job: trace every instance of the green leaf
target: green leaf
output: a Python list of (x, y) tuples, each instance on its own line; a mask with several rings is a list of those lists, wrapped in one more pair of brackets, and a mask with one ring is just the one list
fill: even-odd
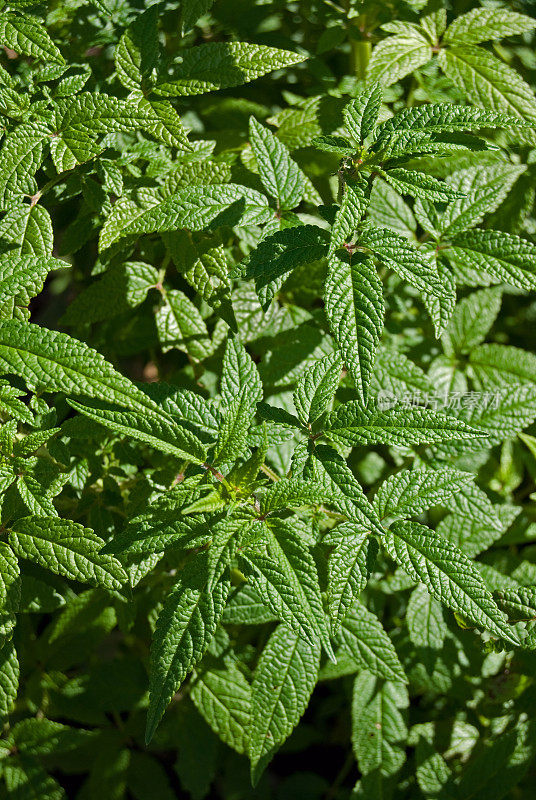
[(102, 552), (118, 554), (141, 555), (152, 553), (160, 553), (169, 548), (187, 548), (206, 545), (210, 538), (210, 527), (207, 522), (213, 519), (206, 514), (187, 515), (183, 513), (185, 508), (201, 496), (196, 484), (192, 487), (186, 481), (163, 493), (142, 513), (131, 518), (128, 523), (105, 547)]
[(324, 492), (316, 485), (298, 478), (281, 478), (267, 489), (261, 499), (260, 508), (262, 514), (266, 515), (278, 510), (285, 509), (300, 508), (305, 505), (309, 505), (322, 503), (325, 498)]
[(379, 518), (374, 509), (365, 496), (361, 486), (342, 457), (330, 447), (320, 445), (315, 448), (311, 466), (311, 478), (318, 483), (329, 498), (328, 503), (347, 515), (349, 519), (358, 523), (379, 534), (383, 533)]
[(460, 45), (441, 50), (438, 55), (438, 63), (446, 75), (467, 98), (474, 105), (501, 113), (511, 114), (534, 124), (536, 120), (536, 99), (531, 88), (514, 69), (498, 59), (485, 49), (469, 45)]
[(536, 394), (532, 385), (520, 385), (520, 386), (482, 393), (477, 402), (463, 407), (460, 413), (460, 417), (470, 424), (478, 427), (488, 436), (488, 444), (497, 444), (505, 439), (513, 437), (533, 423), (536, 417)]
[(386, 227), (407, 238), (412, 238), (416, 232), (417, 223), (410, 208), (397, 191), (392, 188), (388, 183), (380, 178), (376, 178), (373, 183), (368, 210), (368, 219), (377, 227)]
[(255, 280), (256, 290), (263, 308), (267, 309), (291, 271), (302, 265), (316, 261), (326, 253), (326, 232), (314, 225), (299, 225), (275, 232), (263, 239), (240, 266), (244, 269), (243, 278)]
[(52, 754), (66, 754), (82, 745), (90, 743), (94, 736), (94, 732), (61, 724), (45, 718), (26, 718), (16, 723), (10, 732), (19, 752), (30, 755), (45, 756)]
[(354, 751), (361, 773), (365, 776), (377, 776), (377, 780), (391, 776), (397, 773), (406, 759), (405, 748), (407, 729), (403, 711), (409, 704), (406, 688), (402, 685), (388, 681), (382, 684), (365, 671), (356, 678), (354, 683), (352, 703), (352, 742)]
[(19, 607), (21, 592), (21, 587), (18, 561), (9, 545), (5, 541), (0, 541), (0, 606), (1, 612), (16, 612)]
[(15, 13), (3, 12), (0, 16), (0, 41), (3, 46), (13, 50), (17, 53), (57, 64), (63, 64), (64, 60), (60, 52), (51, 39), (46, 29), (34, 18), (27, 15), (20, 15)]
[(260, 224), (270, 221), (274, 217), (265, 197), (255, 190), (234, 184), (225, 184), (210, 186), (193, 186), (171, 195), (157, 205), (150, 208), (136, 207), (135, 212), (128, 206), (116, 203), (101, 229), (99, 245), (102, 252), (118, 240), (131, 236), (150, 233), (175, 231), (186, 228), (192, 231), (201, 231), (224, 225), (232, 226), (239, 223), (243, 225)]
[(329, 251), (328, 255), (332, 256), (334, 252), (353, 238), (361, 221), (365, 214), (368, 206), (371, 187), (369, 182), (359, 176), (355, 179), (347, 179), (343, 185), (344, 192), (340, 206), (336, 213), (331, 232)]
[(187, 31), (193, 28), (195, 23), (210, 10), (214, 0), (184, 0), (181, 4), (182, 25), (184, 30)]
[(457, 797), (461, 800), (499, 800), (516, 788), (527, 771), (534, 754), (534, 725), (533, 720), (520, 719), (514, 727), (502, 732), (496, 737), (481, 744), (468, 763), (457, 785)]
[(248, 754), (250, 758), (252, 781), (255, 785), (275, 753), (287, 738), (298, 723), (307, 706), (317, 680), (320, 656), (320, 648), (316, 644), (303, 641), (297, 633), (280, 624), (271, 635), (263, 650), (255, 671), (252, 687), (251, 714)]
[(264, 624), (267, 622), (273, 622), (277, 617), (267, 608), (260, 595), (257, 594), (252, 586), (248, 582), (243, 582), (238, 586), (231, 590), (228, 603), (222, 617), (223, 624), (240, 624), (251, 625)]
[(16, 800), (33, 800), (39, 798), (39, 800), (65, 800), (66, 796), (64, 790), (56, 780), (46, 772), (42, 765), (36, 760), (27, 756), (20, 755), (14, 757), (5, 766), (3, 772), (6, 788), (10, 796)]
[(497, 507), (493, 505), (483, 490), (472, 483), (464, 486), (460, 486), (455, 494), (445, 500), (445, 505), (452, 513), (443, 519), (437, 527), (437, 531), (463, 551), (468, 557), (473, 557), (485, 550), (504, 533), (505, 527), (498, 514)]
[(473, 269), (479, 274), (487, 273), (494, 281), (503, 282), (527, 290), (536, 290), (536, 247), (533, 243), (513, 234), (497, 231), (475, 228), (457, 234), (452, 239), (450, 244), (443, 252), (448, 259), (454, 259), (454, 263), (461, 262)]
[(436, 532), (415, 522), (397, 522), (385, 534), (384, 543), (389, 555), (400, 564), (409, 576), (425, 585), (430, 595), (477, 626), (482, 628), (512, 644), (517, 645), (518, 641), (514, 631), (508, 625), (505, 617), (496, 604), (476, 568), (466, 555)]
[(431, 133), (463, 131), (474, 131), (484, 128), (532, 128), (531, 123), (520, 119), (515, 115), (504, 113), (500, 110), (491, 110), (488, 106), (482, 109), (469, 106), (446, 103), (431, 103), (404, 109), (378, 126), (375, 150), (393, 135), (403, 132), (422, 133)]
[(375, 496), (373, 505), (382, 521), (415, 516), (437, 505), (444, 505), (447, 500), (468, 484), (472, 483), (474, 476), (469, 473), (459, 471), (450, 467), (446, 467), (438, 469), (424, 469), (404, 470), (389, 477), (381, 485)]
[(424, 585), (420, 584), (413, 590), (409, 600), (406, 612), (406, 620), (410, 638), (415, 646), (435, 650), (441, 650), (447, 631), (447, 627), (443, 617), (441, 604), (430, 595)]
[(249, 549), (242, 553), (249, 578), (253, 586), (265, 601), (274, 614), (306, 640), (312, 647), (320, 640), (329, 657), (333, 657), (325, 615), (323, 610), (319, 583), (314, 559), (286, 521), (273, 519), (274, 532), (269, 532), (267, 554)]
[(449, 800), (454, 796), (450, 791), (453, 780), (453, 773), (442, 755), (435, 750), (434, 746), (420, 736), (415, 752), (416, 762), (416, 775), (418, 784), (424, 796), (431, 798), (443, 798)]
[[(80, 326), (80, 322), (91, 323), (104, 321), (138, 306), (145, 300), (150, 289), (157, 285), (159, 278), (158, 271), (148, 263), (137, 261), (127, 261), (107, 270), (104, 275), (84, 289), (69, 305), (61, 318), (62, 324)], [(66, 262), (57, 262), (64, 267)]]
[[(138, 97), (138, 108), (145, 113), (142, 118), (142, 128), (160, 141), (171, 147), (175, 147), (182, 152), (192, 152), (194, 146), (189, 142), (187, 132), (178, 114), (169, 101), (142, 98)], [(223, 169), (225, 165), (218, 165), (213, 162), (207, 162), (205, 166), (211, 167), (215, 173), (219, 168)], [(199, 169), (204, 162), (198, 162)], [(204, 183), (200, 179), (196, 183)], [(185, 173), (188, 171), (183, 168)]]
[(62, 391), (68, 394), (81, 394), (91, 397), (105, 397), (109, 400), (143, 413), (158, 411), (158, 405), (126, 378), (121, 375), (98, 353), (83, 343), (63, 333), (47, 330), (36, 325), (13, 320), (0, 321), (0, 364), (3, 371), (20, 375), (30, 388), (38, 388), (42, 391)]
[(447, 16), (446, 9), (441, 8), (425, 16), (420, 20), (420, 27), (430, 38), (433, 43), (437, 44), (444, 33), (447, 25)]
[(377, 410), (369, 403), (365, 409), (358, 401), (351, 401), (339, 406), (327, 416), (325, 434), (327, 438), (344, 445), (373, 444), (378, 443), (400, 445), (410, 445), (426, 443), (443, 442), (459, 439), (473, 439), (482, 434), (464, 422), (442, 413), (425, 408), (409, 408), (403, 404), (386, 411)]
[(190, 691), (190, 696), (197, 709), (219, 738), (238, 753), (246, 753), (249, 742), (249, 731), (251, 700), (251, 687), (244, 675), (237, 665), (231, 664), (223, 668), (214, 666), (196, 671)]
[(201, 555), (193, 558), (181, 572), (179, 580), (168, 595), (158, 618), (151, 647), (150, 664), (150, 693), (146, 732), (146, 743), (151, 740), (167, 706), (187, 675), (204, 654), (212, 639), (223, 610), (229, 589), (228, 581), (219, 581), (211, 593), (206, 590), (206, 563)]
[(34, 562), (55, 573), (76, 580), (111, 589), (120, 589), (129, 579), (118, 559), (99, 553), (105, 542), (90, 529), (69, 520), (52, 517), (25, 517), (12, 524), (8, 536), (8, 540), (16, 555)]
[(205, 322), (198, 309), (186, 295), (181, 290), (167, 290), (164, 295), (165, 303), (156, 314), (155, 321), (161, 346), (164, 353), (174, 349), (182, 350), (188, 354), (195, 360), (203, 360), (212, 354), (212, 345)]
[(196, 435), (164, 414), (160, 415), (147, 415), (147, 412), (126, 411), (97, 400), (82, 403), (69, 399), (69, 404), (82, 414), (116, 433), (147, 443), (160, 451), (171, 455), (178, 459), (183, 459), (197, 463), (203, 463), (206, 457), (206, 449)]
[(312, 139), (311, 144), (315, 147), (323, 151), (328, 152), (335, 153), (342, 157), (354, 155), (356, 148), (349, 140), (341, 136), (336, 136), (325, 135), (321, 136), (314, 136)]
[(47, 127), (41, 123), (26, 123), (18, 126), (6, 136), (0, 150), (0, 162), (2, 166), (0, 172), (0, 210), (4, 211), (8, 210), (10, 202), (25, 195), (35, 195), (37, 186), (34, 176), (42, 161), (44, 152), (44, 144), (50, 133)]
[(311, 425), (323, 414), (329, 409), (341, 378), (342, 362), (338, 353), (333, 353), (318, 360), (307, 369), (299, 379), (293, 397), (294, 404), (301, 422), (306, 426)]
[(330, 531), (323, 541), (327, 539), (329, 544), (336, 543), (336, 547), (328, 558), (328, 582), (327, 593), (333, 634), (337, 633), (346, 615), (356, 602), (358, 597), (365, 587), (374, 564), (378, 550), (377, 540), (370, 536), (370, 531), (364, 529), (354, 523), (348, 522), (340, 525)]
[(14, 646), (11, 642), (7, 642), (0, 647), (0, 718), (3, 722), (11, 712), (17, 696), (19, 677), (19, 664)]
[(494, 344), (483, 344), (473, 350), (469, 356), (470, 371), (480, 388), (502, 387), (528, 383), (536, 383), (536, 355), (522, 349), (510, 345)]
[(7, 310), (12, 304), (18, 306), (26, 306), (42, 289), (48, 273), (58, 269), (65, 269), (69, 264), (56, 258), (30, 258), (26, 256), (22, 258), (16, 258), (2, 259), (0, 263), (0, 307), (3, 312), (6, 308), (6, 316), (12, 316), (7, 314)]
[(377, 81), (384, 86), (388, 86), (400, 80), (432, 59), (433, 52), (429, 42), (416, 30), (409, 34), (389, 37), (378, 43), (374, 49), (367, 67), (366, 75), (367, 81)]
[(158, 95), (171, 96), (195, 95), (217, 90), (241, 85), (256, 79), (272, 71), (303, 62), (306, 57), (293, 52), (250, 43), (238, 42), (218, 42), (200, 45), (186, 50), (171, 68), (170, 75), (160, 75), (154, 90)]
[(195, 253), (189, 261), (188, 266), (182, 274), (188, 282), (196, 291), (204, 301), (217, 311), (220, 317), (226, 321), (235, 333), (237, 327), (231, 300), (231, 284), (226, 253), (223, 246), (219, 245), (214, 247), (208, 246), (196, 248)]
[(425, 258), (421, 252), (405, 238), (398, 235), (389, 229), (369, 228), (360, 232), (357, 245), (369, 249), (386, 266), (398, 274), (411, 285), (425, 293), (440, 297), (444, 296), (444, 288), (435, 263), (429, 259)]
[(9, 205), (6, 213), (0, 223), (0, 243), (2, 251), (12, 258), (19, 256), (51, 257), (53, 248), (53, 233), (51, 219), (47, 210), (41, 205), (32, 206), (28, 204), (14, 202)]
[(536, 22), (529, 17), (503, 8), (475, 8), (470, 11), (457, 17), (448, 27), (443, 38), (444, 42), (451, 43), (477, 44), (488, 40), (499, 39), (530, 31), (536, 26)]
[(243, 343), (237, 337), (229, 337), (225, 349), (221, 380), (221, 395), (226, 406), (233, 402), (244, 388), (252, 409), (262, 400), (263, 394), (262, 383), (255, 363), (245, 348)]
[[(172, 427), (179, 442), (188, 443), (186, 453), (191, 459), (198, 462), (204, 460), (204, 449), (196, 437), (189, 435), (145, 393), (115, 370), (101, 355), (84, 344), (62, 333), (47, 330), (36, 325), (22, 323), (17, 320), (0, 321), (0, 367), (3, 371), (20, 375), (30, 387), (48, 391), (62, 391), (69, 395), (81, 395), (91, 398), (106, 397), (108, 401), (132, 410), (138, 423), (142, 417), (145, 430), (149, 427), (168, 429)], [(104, 413), (101, 418), (106, 420)]]
[(407, 679), (393, 644), (377, 617), (372, 613), (359, 601), (355, 601), (343, 619), (341, 627), (336, 637), (341, 646), (337, 653), (350, 657), (356, 666), (355, 671), (364, 669), (381, 678), (406, 683)]
[(373, 83), (361, 94), (344, 108), (343, 114), (347, 130), (358, 143), (363, 144), (364, 140), (372, 133), (376, 123), (382, 101), (382, 89), (378, 83)]
[(401, 168), (397, 168), (381, 172), (383, 179), (389, 183), (401, 194), (416, 197), (428, 199), (435, 202), (447, 202), (452, 199), (463, 197), (463, 193), (451, 188), (448, 184), (433, 177), (433, 176), (418, 172)]
[(157, 62), (159, 49), (157, 24), (158, 20), (158, 6), (153, 6), (140, 14), (121, 36), (115, 51), (115, 63), (117, 75), (122, 84), (128, 89), (133, 90), (139, 89), (143, 79), (150, 75)]
[(515, 620), (532, 620), (536, 619), (536, 587), (520, 587), (517, 589), (501, 589), (493, 593), (498, 604), (509, 616)]
[(384, 308), (382, 284), (370, 259), (360, 253), (344, 257), (332, 256), (329, 262), (328, 271), (324, 292), (326, 314), (328, 318), (332, 334), (341, 352), (342, 357), (351, 375), (361, 401), (366, 402), (369, 384), (374, 362), (376, 349), (382, 333)]
[(469, 353), (486, 338), (500, 311), (502, 299), (502, 288), (492, 288), (474, 292), (459, 302), (441, 338), (444, 351), (449, 357)]
[(237, 397), (227, 405), (224, 420), (219, 433), (212, 459), (213, 464), (233, 462), (247, 451), (247, 433), (252, 422), (253, 414), (249, 393), (249, 386), (243, 386)]
[[(161, 131), (162, 121), (157, 110), (149, 103), (141, 97), (126, 101), (103, 93), (84, 92), (75, 96), (57, 99), (55, 107), (54, 131), (56, 135), (51, 140), (51, 153), (58, 172), (72, 169), (78, 164), (95, 158), (106, 146), (100, 137), (113, 131), (146, 130), (156, 136)], [(169, 141), (169, 133), (163, 137), (164, 141)]]
[(249, 124), (249, 138), (263, 185), (266, 190), (277, 202), (278, 209), (287, 210), (295, 208), (303, 198), (305, 187), (305, 177), (300, 169), (291, 157), (286, 147), (273, 133), (257, 122), (254, 117), (250, 117)]
[(129, 791), (136, 800), (149, 800), (156, 795), (163, 800), (175, 800), (176, 796), (164, 767), (157, 759), (147, 753), (131, 750), (127, 771), (127, 779)]

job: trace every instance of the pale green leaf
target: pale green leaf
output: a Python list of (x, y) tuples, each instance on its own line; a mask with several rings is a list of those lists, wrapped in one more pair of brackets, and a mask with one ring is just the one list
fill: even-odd
[(247, 450), (247, 433), (253, 418), (253, 412), (249, 392), (249, 387), (246, 385), (241, 388), (238, 394), (226, 407), (224, 420), (220, 429), (212, 459), (213, 464), (232, 462), (244, 455)]
[(384, 533), (375, 510), (364, 494), (363, 489), (342, 457), (331, 448), (324, 445), (320, 445), (315, 448), (311, 466), (311, 479), (322, 487), (329, 499), (327, 503), (348, 516), (349, 519), (362, 525), (380, 534)]
[(205, 460), (206, 450), (196, 435), (164, 414), (154, 415), (121, 409), (99, 400), (80, 402), (69, 399), (69, 404), (82, 414), (118, 434), (127, 436), (146, 443), (165, 453), (172, 455), (179, 459), (201, 463)]
[(519, 384), (531, 383), (536, 385), (536, 355), (532, 353), (511, 345), (495, 344), (483, 344), (476, 348), (470, 353), (469, 360), (471, 374), (476, 381), (479, 387), (485, 389), (497, 387), (515, 386)]
[(340, 444), (350, 445), (378, 443), (400, 445), (409, 445), (426, 443), (445, 442), (458, 439), (473, 439), (481, 434), (461, 420), (427, 408), (409, 408), (401, 403), (387, 411), (377, 410), (370, 402), (365, 409), (358, 401), (351, 401), (338, 407), (327, 416), (325, 431), (326, 437)]
[(400, 236), (388, 229), (368, 228), (359, 233), (358, 245), (368, 249), (386, 266), (398, 274), (411, 285), (425, 293), (441, 297), (444, 293), (443, 285), (434, 262), (427, 258), (413, 245), (405, 238)]
[(24, 195), (35, 195), (37, 186), (34, 176), (42, 161), (44, 152), (44, 144), (50, 133), (46, 126), (41, 123), (26, 123), (18, 126), (10, 133), (5, 138), (0, 149), (0, 162), (2, 166), (0, 172), (0, 209), (4, 211), (8, 209), (10, 201), (16, 198), (20, 198)]
[(159, 232), (175, 231), (185, 228), (194, 231), (200, 231), (224, 225), (234, 225), (239, 223), (243, 225), (258, 224), (269, 221), (273, 215), (264, 196), (252, 189), (234, 184), (219, 185), (200, 187), (194, 186), (171, 195), (160, 203), (150, 208), (137, 207), (134, 211), (131, 207), (116, 203), (101, 229), (99, 244), (101, 250), (105, 250), (118, 240), (129, 236)]
[(240, 340), (235, 337), (229, 337), (226, 346), (223, 363), (221, 382), (221, 393), (224, 404), (228, 405), (236, 399), (243, 388), (249, 399), (250, 405), (254, 408), (256, 404), (262, 400), (263, 394), (263, 389), (256, 364), (251, 357)]
[(518, 236), (501, 231), (486, 230), (476, 228), (456, 234), (449, 245), (443, 252), (447, 258), (453, 256), (456, 261), (461, 261), (476, 271), (479, 275), (486, 274), (495, 281), (502, 282), (527, 290), (536, 290), (536, 246), (531, 242)]
[(248, 549), (242, 554), (247, 568), (248, 576), (253, 586), (278, 618), (289, 626), (313, 646), (320, 641), (329, 656), (333, 657), (325, 615), (323, 610), (319, 583), (315, 563), (311, 554), (287, 522), (282, 520), (274, 520), (275, 532), (268, 537), (268, 554)]
[(1, 540), (0, 545), (0, 609), (4, 612), (16, 612), (19, 607), (21, 592), (21, 587), (18, 562), (15, 555), (9, 545), (5, 542)]

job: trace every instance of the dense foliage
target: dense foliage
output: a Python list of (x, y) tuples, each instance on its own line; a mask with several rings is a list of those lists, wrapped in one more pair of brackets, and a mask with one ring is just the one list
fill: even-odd
[(170, 800), (174, 798), (376, 800), (530, 800), (536, 776), (536, 214), (535, 3), (392, 0), (161, 0), (58, 0), (47, 5), (15, 0), (0, 5), (2, 139), (0, 154), (0, 797), (12, 800)]

